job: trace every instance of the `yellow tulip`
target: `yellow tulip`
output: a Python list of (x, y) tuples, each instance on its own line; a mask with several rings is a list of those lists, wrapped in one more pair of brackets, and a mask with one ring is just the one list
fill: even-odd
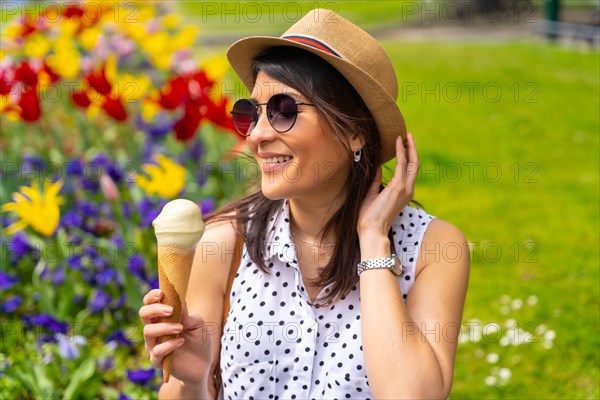
[(59, 207), (63, 202), (63, 198), (58, 194), (62, 185), (61, 180), (54, 183), (45, 180), (43, 193), (40, 190), (35, 180), (30, 187), (24, 186), (20, 188), (20, 192), (14, 192), (12, 195), (13, 202), (6, 203), (2, 207), (2, 211), (10, 211), (15, 212), (20, 219), (15, 223), (4, 229), (4, 233), (9, 235), (23, 229), (29, 225), (40, 234), (48, 237), (52, 235), (58, 226), (60, 216)]
[(130, 74), (124, 74), (123, 76), (117, 79), (113, 88), (118, 92), (117, 94), (121, 96), (125, 102), (130, 102), (139, 100), (143, 98), (147, 95), (148, 90), (152, 87), (152, 83), (146, 75), (135, 76)]
[(24, 47), (24, 51), (27, 56), (34, 58), (43, 58), (47, 54), (50, 49), (50, 44), (48, 40), (41, 34), (36, 32), (28, 37)]
[(96, 27), (93, 27), (83, 30), (79, 36), (79, 40), (82, 46), (85, 50), (90, 51), (94, 48), (100, 36), (101, 32), (100, 28)]
[(170, 42), (172, 50), (189, 49), (188, 48), (192, 47), (195, 41), (197, 33), (197, 27), (189, 25), (182, 29), (174, 36), (172, 38), (171, 42)]
[(145, 122), (151, 122), (154, 118), (160, 109), (160, 108), (159, 104), (155, 101), (151, 99), (144, 99), (142, 103), (142, 117)]
[(181, 19), (180, 15), (171, 13), (166, 15), (163, 18), (163, 24), (166, 29), (168, 29), (173, 30), (177, 28), (180, 23)]
[(74, 79), (78, 76), (80, 68), (80, 53), (74, 48), (70, 39), (61, 38), (56, 41), (54, 48), (54, 54), (48, 55), (47, 62), (51, 69), (59, 75), (66, 79)]
[(159, 154), (155, 154), (154, 157), (157, 161), (159, 165), (149, 164), (143, 164), (143, 170), (148, 174), (149, 178), (142, 176), (138, 176), (137, 185), (144, 189), (148, 195), (156, 195), (167, 198), (173, 198), (181, 192), (184, 186), (185, 180), (185, 168), (177, 164), (168, 158)]

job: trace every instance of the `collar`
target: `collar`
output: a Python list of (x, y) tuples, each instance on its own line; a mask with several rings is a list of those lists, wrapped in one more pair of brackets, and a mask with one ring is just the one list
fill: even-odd
[(265, 261), (272, 260), (275, 256), (282, 262), (297, 265), (296, 251), (294, 243), (291, 237), (289, 209), (289, 200), (285, 199), (282, 203), (280, 208), (273, 215), (267, 226), (268, 230), (265, 257)]

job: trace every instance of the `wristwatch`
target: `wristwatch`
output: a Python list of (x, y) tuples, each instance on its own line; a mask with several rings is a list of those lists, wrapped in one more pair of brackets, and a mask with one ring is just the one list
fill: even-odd
[(387, 257), (367, 260), (363, 261), (357, 265), (357, 271), (358, 275), (367, 270), (384, 268), (388, 269), (398, 277), (402, 272), (402, 266), (399, 257), (395, 254), (390, 255), (392, 256)]

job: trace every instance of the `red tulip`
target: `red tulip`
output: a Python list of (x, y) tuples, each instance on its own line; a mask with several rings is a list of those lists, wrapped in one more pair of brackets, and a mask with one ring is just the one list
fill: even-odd
[(99, 93), (105, 96), (110, 94), (112, 86), (106, 77), (105, 68), (104, 66), (100, 71), (92, 72), (87, 78), (88, 83)]
[(202, 116), (198, 109), (197, 105), (196, 105), (191, 102), (185, 103), (185, 112), (182, 118), (175, 123), (173, 127), (175, 134), (177, 140), (187, 141), (194, 137), (196, 131), (202, 119)]
[(38, 74), (34, 71), (25, 59), (17, 68), (15, 72), (15, 80), (23, 82), (23, 83), (32, 87), (36, 86), (38, 82)]
[(84, 10), (81, 6), (73, 4), (71, 4), (66, 7), (63, 13), (63, 16), (67, 18), (75, 18), (73, 17), (81, 18), (84, 14)]
[(87, 108), (90, 106), (91, 102), (86, 92), (82, 91), (78, 91), (80, 92), (73, 92), (71, 98), (74, 104), (82, 108)]
[(123, 103), (120, 98), (114, 98), (110, 96), (106, 96), (104, 100), (102, 107), (106, 113), (116, 120), (121, 122), (127, 120), (127, 113), (124, 107)]
[(13, 89), (14, 81), (11, 79), (9, 79), (8, 74), (6, 70), (4, 70), (0, 72), (0, 95), (4, 95), (5, 96), (11, 93), (12, 87)]
[(41, 111), (39, 98), (37, 93), (35, 89), (29, 89), (21, 93), (21, 97), (17, 105), (20, 107), (20, 116), (24, 121), (31, 122), (37, 121), (41, 115)]
[(20, 34), (20, 36), (25, 37), (37, 31), (38, 30), (36, 26), (35, 25), (35, 17), (32, 17), (28, 15), (30, 14), (26, 14), (26, 16), (23, 20), (22, 30)]
[(43, 66), (43, 71), (47, 74), (50, 79), (50, 83), (53, 83), (59, 80), (60, 78), (60, 76), (53, 71), (45, 62)]
[(164, 109), (173, 110), (183, 103), (189, 95), (188, 86), (188, 82), (182, 76), (178, 76), (173, 78), (160, 93), (159, 103)]
[(204, 106), (205, 112), (205, 117), (213, 123), (221, 127), (232, 131), (233, 132), (237, 132), (234, 125), (228, 109), (227, 108), (227, 99), (223, 98), (219, 103), (214, 103), (209, 99), (205, 102)]

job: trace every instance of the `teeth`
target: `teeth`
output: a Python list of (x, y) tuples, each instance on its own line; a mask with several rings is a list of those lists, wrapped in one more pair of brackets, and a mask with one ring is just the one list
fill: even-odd
[(263, 162), (265, 164), (270, 164), (281, 163), (289, 161), (294, 157), (288, 156), (280, 156), (278, 157), (273, 157), (264, 159)]

